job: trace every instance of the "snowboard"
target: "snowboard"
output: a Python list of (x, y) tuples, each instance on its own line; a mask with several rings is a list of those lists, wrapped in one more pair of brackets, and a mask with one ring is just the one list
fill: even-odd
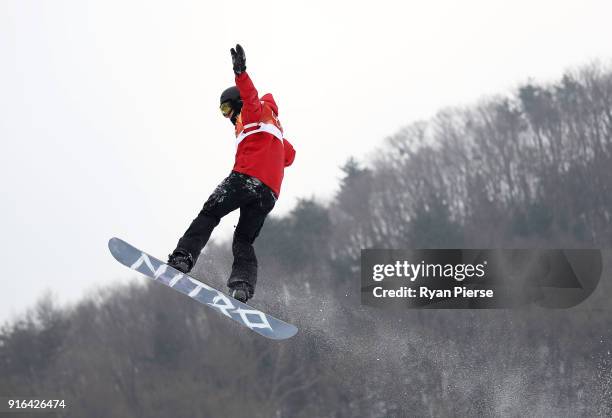
[(122, 264), (145, 275), (157, 282), (165, 285), (191, 298), (265, 337), (276, 340), (288, 339), (297, 333), (297, 327), (260, 311), (225, 294), (177, 270), (163, 262), (118, 238), (114, 237), (109, 240), (108, 245), (110, 251), (114, 258)]

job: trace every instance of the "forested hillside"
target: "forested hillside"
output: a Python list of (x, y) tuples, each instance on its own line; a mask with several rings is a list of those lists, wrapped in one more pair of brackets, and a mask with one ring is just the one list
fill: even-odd
[[(0, 395), (65, 398), (68, 408), (56, 416), (75, 417), (391, 417), (420, 416), (604, 416), (612, 414), (612, 314), (609, 309), (610, 277), (604, 277), (594, 295), (580, 306), (568, 310), (388, 311), (360, 306), (359, 256), (361, 248), (448, 248), (611, 247), (612, 238), (612, 69), (592, 64), (549, 84), (526, 83), (510, 94), (485, 99), (469, 107), (445, 109), (431, 119), (410, 124), (385, 141), (364, 161), (349, 160), (343, 164), (344, 176), (333, 201), (324, 204), (307, 196), (287, 216), (269, 218), (256, 244), (261, 274), (253, 305), (296, 324), (301, 332), (286, 343), (269, 341), (250, 333), (194, 302), (156, 284), (118, 286), (88, 297), (72, 308), (57, 308), (47, 297), (20, 320), (3, 326), (0, 333)], [(208, 246), (193, 275), (222, 288), (232, 263), (229, 243)], [(604, 271), (610, 272), (610, 257), (604, 257)]]

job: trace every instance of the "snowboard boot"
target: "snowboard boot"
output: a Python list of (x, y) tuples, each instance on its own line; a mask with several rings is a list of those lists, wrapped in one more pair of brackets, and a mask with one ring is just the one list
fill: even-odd
[(192, 269), (193, 265), (193, 259), (191, 255), (185, 251), (180, 249), (176, 249), (173, 253), (168, 256), (168, 260), (167, 264), (183, 273), (188, 273)]
[(240, 301), (241, 302), (246, 303), (248, 299), (252, 298), (253, 292), (248, 284), (244, 282), (239, 282), (230, 287), (230, 296)]

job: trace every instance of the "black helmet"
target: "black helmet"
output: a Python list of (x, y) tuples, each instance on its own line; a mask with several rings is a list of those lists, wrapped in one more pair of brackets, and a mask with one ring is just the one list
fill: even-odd
[(238, 88), (236, 86), (232, 86), (223, 91), (220, 97), (220, 106), (226, 102), (230, 104), (232, 109), (234, 113), (232, 117), (232, 122), (235, 123), (237, 117), (241, 110), (242, 106), (242, 102)]
[(223, 103), (227, 101), (240, 101), (240, 94), (238, 89), (236, 86), (232, 86), (224, 90), (220, 97), (220, 104)]

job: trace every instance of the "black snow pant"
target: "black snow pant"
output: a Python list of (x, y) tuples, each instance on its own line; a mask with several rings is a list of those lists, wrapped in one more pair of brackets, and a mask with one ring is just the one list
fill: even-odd
[(257, 279), (257, 259), (254, 251), (253, 244), (263, 225), (265, 218), (275, 205), (277, 198), (271, 189), (256, 178), (240, 173), (232, 171), (229, 176), (220, 183), (205, 203), (202, 209), (177, 244), (177, 248), (186, 251), (193, 257), (194, 265), (200, 253), (208, 241), (213, 230), (219, 223), (221, 218), (240, 207), (240, 217), (233, 236), (232, 250), (234, 258), (231, 275), (228, 280), (228, 287), (233, 287), (239, 283), (245, 283), (249, 285), (251, 295), (254, 291)]

